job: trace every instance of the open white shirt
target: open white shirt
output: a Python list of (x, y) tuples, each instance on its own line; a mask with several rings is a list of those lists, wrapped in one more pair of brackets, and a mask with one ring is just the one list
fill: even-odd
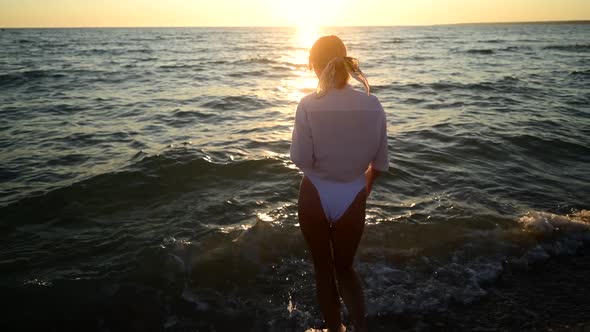
[(333, 89), (320, 98), (314, 93), (303, 98), (297, 107), (291, 145), (291, 159), (313, 183), (319, 194), (325, 216), (329, 221), (334, 222), (343, 216), (360, 191), (366, 187), (365, 172), (370, 164), (378, 171), (387, 171), (389, 167), (387, 141), (387, 123), (384, 110), (376, 96), (364, 94), (348, 85), (342, 89)]
[(364, 174), (370, 163), (375, 170), (387, 171), (389, 166), (388, 157), (388, 145), (386, 116), (382, 106), (377, 97), (364, 93), (348, 85), (341, 89), (332, 89), (326, 95), (319, 97), (314, 93), (308, 95), (301, 100), (297, 108), (290, 152), (291, 159), (306, 175), (334, 182), (350, 182), (354, 181)]

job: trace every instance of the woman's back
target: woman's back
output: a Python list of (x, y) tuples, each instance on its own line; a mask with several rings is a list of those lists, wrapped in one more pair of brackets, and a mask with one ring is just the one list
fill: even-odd
[(388, 169), (387, 150), (386, 119), (384, 111), (379, 101), (376, 97), (354, 89), (348, 85), (341, 89), (333, 89), (320, 98), (314, 93), (303, 98), (299, 104), (297, 111), (291, 149), (291, 158), (304, 173), (325, 179), (340, 182), (350, 182), (363, 175), (369, 163), (373, 163), (373, 169), (384, 171)]
[[(300, 187), (298, 201), (298, 218), (301, 230), (313, 259), (317, 292), (320, 309), (329, 332), (341, 332), (346, 329), (341, 320), (340, 294), (346, 306), (356, 331), (367, 332), (365, 300), (360, 279), (352, 263), (364, 229), (366, 200), (374, 182), (381, 172), (388, 169), (386, 118), (379, 100), (370, 94), (370, 87), (366, 78), (360, 69), (358, 60), (348, 56), (344, 43), (336, 36), (324, 36), (316, 41), (310, 51), (309, 64), (319, 79), (316, 92), (303, 98), (297, 108), (292, 136), (291, 159), (304, 173)], [(365, 93), (354, 89), (347, 83), (351, 76), (365, 86)]]

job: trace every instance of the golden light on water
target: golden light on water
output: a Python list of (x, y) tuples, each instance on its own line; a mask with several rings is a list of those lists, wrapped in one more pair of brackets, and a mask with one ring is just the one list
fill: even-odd
[(288, 58), (288, 62), (298, 65), (297, 69), (294, 70), (289, 78), (282, 80), (281, 85), (284, 92), (287, 93), (289, 100), (298, 102), (303, 96), (311, 92), (317, 85), (317, 78), (314, 72), (307, 67), (309, 55), (309, 51), (313, 44), (322, 34), (321, 27), (309, 24), (301, 24), (295, 28), (292, 38), (293, 50)]

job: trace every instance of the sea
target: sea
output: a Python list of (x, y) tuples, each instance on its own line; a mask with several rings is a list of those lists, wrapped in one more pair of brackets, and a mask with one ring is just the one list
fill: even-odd
[(316, 301), (313, 268), (297, 220), (297, 193), (302, 174), (288, 158), (296, 105), (302, 97), (315, 91), (317, 79), (308, 66), (308, 51), (317, 36), (335, 34), (347, 44), (349, 55), (356, 57), (387, 114), (390, 169), (377, 180), (367, 204), (365, 229), (355, 264), (363, 281), (369, 320), (376, 331), (392, 331), (381, 319), (421, 313), (443, 314), (457, 306), (470, 306), (485, 300), (489, 290), (507, 270), (525, 270), (590, 246), (590, 102), (590, 24), (483, 24), (414, 27), (6, 29), (0, 31), (0, 283), (4, 305), (2, 323), (23, 329), (61, 331), (299, 331), (323, 325)]

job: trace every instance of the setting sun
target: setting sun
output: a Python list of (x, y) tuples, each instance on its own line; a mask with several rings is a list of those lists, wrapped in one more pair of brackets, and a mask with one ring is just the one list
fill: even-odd
[(327, 0), (323, 1), (303, 0), (295, 2), (283, 0), (274, 1), (272, 10), (274, 15), (281, 17), (285, 17), (287, 25), (300, 27), (305, 30), (313, 30), (323, 26), (331, 26), (346, 25), (343, 17), (350, 0)]
[(321, 29), (319, 26), (307, 25), (301, 25), (297, 27), (297, 46), (301, 48), (310, 48), (315, 41), (321, 36)]

